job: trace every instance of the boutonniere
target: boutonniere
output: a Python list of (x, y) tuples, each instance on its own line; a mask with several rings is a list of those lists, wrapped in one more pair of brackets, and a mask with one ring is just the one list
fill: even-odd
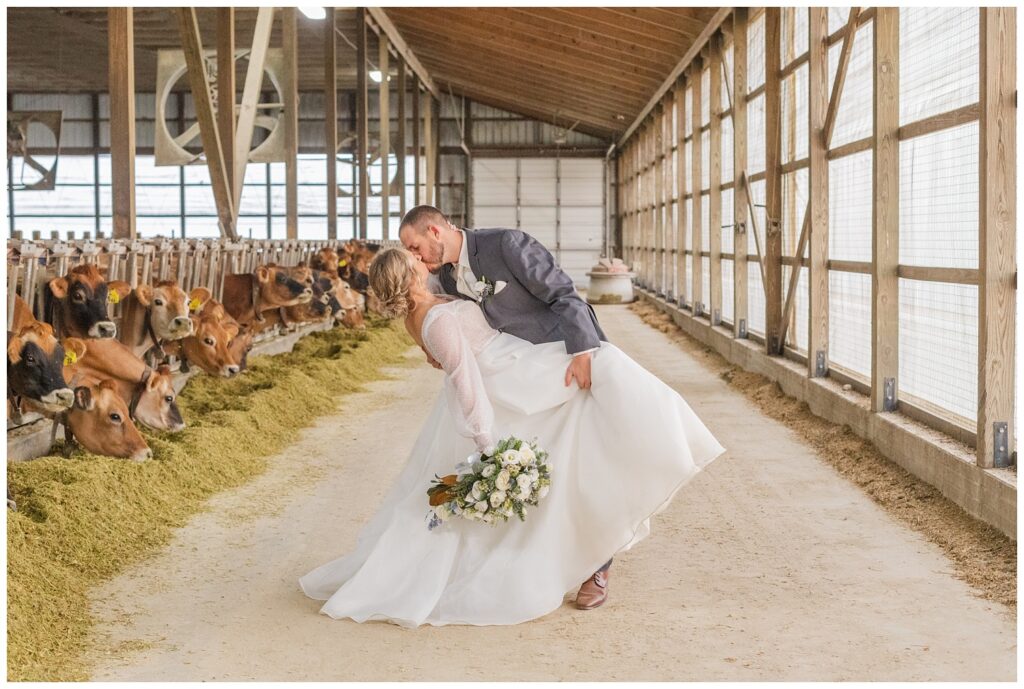
[(507, 285), (506, 281), (491, 282), (486, 276), (482, 276), (473, 286), (473, 290), (481, 302), (490, 297), (500, 293)]

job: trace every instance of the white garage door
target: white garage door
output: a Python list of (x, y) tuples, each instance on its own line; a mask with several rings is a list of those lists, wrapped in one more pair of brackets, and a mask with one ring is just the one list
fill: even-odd
[(593, 158), (473, 158), (473, 223), (475, 228), (517, 228), (532, 235), (548, 248), (562, 267), (580, 287), (586, 286), (586, 273), (597, 261), (602, 251), (604, 160)]

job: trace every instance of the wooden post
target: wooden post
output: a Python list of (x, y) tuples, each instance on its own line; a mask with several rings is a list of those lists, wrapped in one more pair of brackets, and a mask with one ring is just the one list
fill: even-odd
[(217, 121), (223, 149), (225, 172), (229, 189), (234, 189), (234, 149), (236, 120), (235, 113), (236, 84), (234, 59), (235, 47), (234, 33), (235, 21), (234, 7), (217, 8)]
[(237, 239), (235, 228), (233, 202), (224, 164), (223, 148), (215, 115), (207, 76), (195, 9), (185, 7), (178, 10), (180, 32), (197, 120), (210, 174), (212, 191), (214, 196), (222, 236), (232, 239)]
[(769, 354), (781, 354), (783, 350), (785, 333), (780, 332), (782, 317), (782, 272), (781, 268), (782, 244), (781, 224), (782, 210), (781, 133), (780, 100), (780, 7), (768, 7), (765, 11), (765, 117), (766, 207), (767, 221), (765, 257), (766, 349)]
[(429, 91), (426, 95), (427, 102), (424, 111), (424, 125), (425, 163), (425, 183), (424, 204), (437, 206), (434, 194), (435, 180), (435, 166), (433, 119), (433, 99)]
[(977, 464), (982, 467), (1002, 467), (1010, 464), (1015, 441), (1015, 412), (1014, 379), (1015, 373), (1016, 235), (1016, 10), (1012, 8), (982, 7), (980, 11), (980, 97), (979, 206), (978, 397)]
[(674, 179), (673, 174), (673, 120), (674, 94), (670, 91), (665, 94), (662, 104), (663, 119), (664, 125), (662, 138), (663, 144), (662, 197), (663, 215), (661, 235), (661, 251), (660, 272), (662, 283), (662, 296), (668, 299), (673, 298), (675, 290), (670, 277), (672, 272), (671, 263), (671, 252), (669, 239), (673, 236), (672, 217), (672, 203)]
[(734, 11), (733, 22), (733, 53), (732, 108), (734, 143), (733, 147), (734, 161), (733, 186), (734, 252), (733, 329), (734, 337), (746, 338), (749, 319), (748, 312), (748, 267), (747, 258), (749, 243), (747, 231), (752, 231), (748, 215), (748, 189), (745, 183), (747, 167), (747, 60), (748, 48), (747, 25), (748, 9), (738, 6)]
[(399, 208), (400, 216), (404, 217), (407, 209), (406, 190), (406, 167), (405, 162), (407, 151), (406, 128), (406, 121), (407, 111), (406, 107), (407, 93), (406, 66), (403, 59), (398, 59), (398, 120), (397, 137), (395, 146), (397, 163), (396, 179), (399, 190)]
[(872, 411), (894, 411), (897, 405), (899, 336), (898, 280), (899, 240), (899, 8), (877, 7), (874, 24), (874, 83), (873, 106), (874, 131), (873, 185), (872, 359), (871, 402)]
[(421, 188), (421, 139), (420, 84), (418, 76), (414, 74), (412, 81), (412, 119), (413, 129), (412, 133), (413, 145), (413, 155), (414, 207), (422, 204)]
[(694, 66), (690, 73), (690, 80), (692, 92), (691, 105), (692, 135), (691, 139), (692, 175), (692, 202), (691, 206), (692, 218), (692, 267), (691, 302), (693, 316), (703, 315), (705, 297), (702, 283), (703, 269), (701, 253), (702, 249), (702, 224), (703, 220), (702, 207), (702, 138), (701, 131), (702, 97), (702, 61), (700, 57), (694, 59)]
[(828, 108), (828, 48), (826, 42), (828, 34), (828, 8), (810, 7), (809, 12), (809, 60), (808, 73), (810, 102), (809, 107), (809, 196), (807, 213), (810, 219), (809, 232), (809, 262), (808, 277), (809, 291), (808, 376), (813, 377), (826, 375), (828, 368), (829, 334), (829, 281), (828, 266), (829, 244), (829, 170), (827, 156), (828, 145), (824, 138), (825, 120)]
[(721, 90), (722, 56), (721, 34), (711, 37), (709, 95), (710, 104), (709, 169), (709, 233), (710, 307), (709, 316), (711, 325), (718, 325), (721, 321), (722, 293), (721, 266), (721, 239), (722, 235), (721, 208)]
[(135, 177), (134, 173), (135, 143), (134, 35), (133, 26), (133, 9), (129, 7), (110, 7), (108, 12), (110, 119), (111, 183), (113, 224), (111, 236), (115, 239), (135, 239), (136, 233)]
[(288, 239), (297, 239), (298, 210), (297, 189), (298, 113), (299, 106), (298, 85), (298, 45), (296, 7), (284, 7), (282, 11), (283, 30), (282, 34), (286, 68), (291, 74), (291, 85), (284, 95), (284, 104), (286, 164), (285, 172), (286, 194), (286, 235)]
[(356, 165), (358, 192), (359, 238), (366, 240), (368, 233), (367, 200), (369, 182), (368, 167), (368, 111), (367, 58), (367, 29), (365, 8), (360, 7), (356, 8), (356, 33), (357, 55), (356, 63), (357, 81), (357, 128)]
[(652, 288), (657, 296), (662, 296), (664, 292), (662, 277), (663, 273), (663, 248), (662, 238), (664, 227), (664, 167), (665, 163), (664, 154), (665, 143), (664, 131), (665, 109), (660, 101), (653, 112), (653, 140), (652, 161), (653, 185), (652, 212), (653, 216), (651, 246), (651, 261), (653, 270)]
[(679, 307), (683, 307), (686, 302), (686, 292), (685, 234), (687, 219), (685, 201), (687, 171), (685, 165), (685, 119), (687, 114), (685, 110), (685, 82), (681, 76), (676, 82), (675, 91), (675, 102), (677, 125), (676, 141), (677, 151), (677, 177), (676, 181), (678, 198), (676, 223), (677, 267), (677, 283), (675, 300)]
[(379, 156), (381, 167), (381, 206), (382, 238), (386, 240), (390, 239), (389, 221), (390, 217), (390, 178), (389, 173), (390, 131), (389, 42), (386, 34), (382, 31), (379, 36), (378, 66), (381, 73), (381, 82), (379, 86)]
[(326, 16), (324, 22), (324, 56), (325, 66), (324, 99), (327, 212), (327, 240), (337, 240), (337, 156), (338, 142), (337, 119), (337, 83), (336, 62), (335, 7), (325, 7)]

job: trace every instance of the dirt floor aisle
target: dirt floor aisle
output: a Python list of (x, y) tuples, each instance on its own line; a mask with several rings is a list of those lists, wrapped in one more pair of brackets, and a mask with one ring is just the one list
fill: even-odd
[[(981, 600), (951, 573), (951, 565), (938, 548), (901, 525), (821, 461), (787, 429), (760, 414), (750, 402), (624, 307), (602, 307), (597, 314), (612, 341), (683, 394), (729, 451), (681, 492), (669, 509), (653, 520), (651, 537), (614, 562), (609, 603), (595, 611), (579, 612), (569, 603), (545, 618), (514, 627), (430, 627), (408, 630), (383, 623), (358, 624), (317, 615), (319, 604), (303, 596), (295, 580), (312, 568), (346, 551), (398, 472), (440, 385), (440, 374), (423, 363), (395, 371), (396, 380), (374, 383), (368, 392), (347, 398), (338, 414), (322, 419), (297, 443), (272, 460), (269, 472), (249, 485), (223, 494), (179, 533), (168, 549), (96, 591), (94, 607), (99, 619), (94, 680), (1015, 680), (1016, 673), (1015, 617), (1005, 606)], [(494, 663), (495, 648), (517, 653), (522, 664)]]

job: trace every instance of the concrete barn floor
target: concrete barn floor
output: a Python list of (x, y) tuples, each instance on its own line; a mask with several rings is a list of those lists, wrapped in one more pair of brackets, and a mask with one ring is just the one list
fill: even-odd
[[(98, 617), (94, 680), (1014, 680), (1016, 676), (1016, 622), (1008, 608), (976, 598), (937, 547), (898, 523), (811, 453), (809, 448), (623, 306), (601, 307), (597, 313), (611, 340), (682, 393), (729, 451), (684, 489), (668, 509), (652, 521), (652, 536), (613, 564), (608, 604), (594, 611), (577, 611), (570, 602), (544, 618), (512, 627), (430, 627), (408, 630), (384, 623), (357, 624), (317, 614), (319, 603), (303, 596), (295, 580), (310, 569), (345, 552), (399, 470), (442, 380), (426, 363), (417, 349), (409, 355), (418, 365), (395, 370), (395, 380), (376, 383), (304, 432), (301, 440), (274, 459), (268, 472), (247, 486), (219, 495), (160, 553), (95, 591), (94, 610)], [(495, 648), (516, 652), (522, 664), (493, 663)]]

